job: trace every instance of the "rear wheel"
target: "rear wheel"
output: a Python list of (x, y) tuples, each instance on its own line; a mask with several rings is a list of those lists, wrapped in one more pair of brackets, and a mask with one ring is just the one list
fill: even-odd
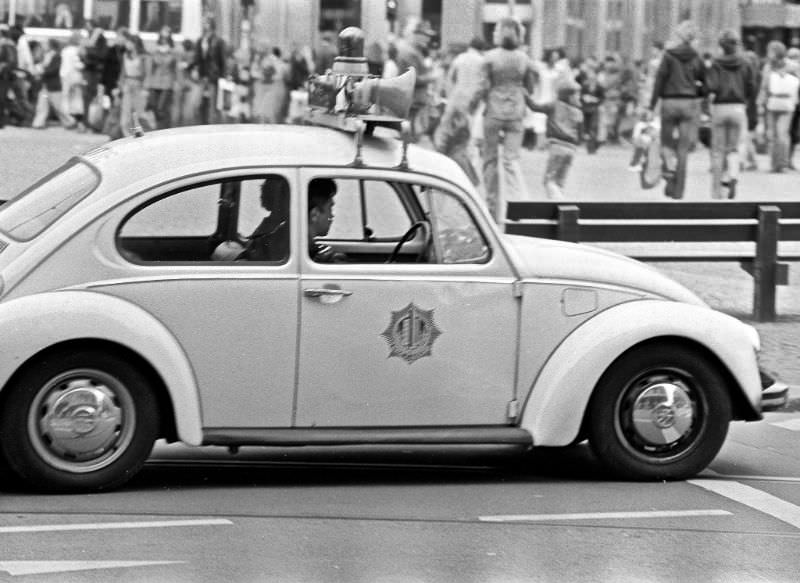
[(92, 351), (53, 354), (28, 367), (7, 389), (9, 393), (0, 415), (1, 447), (5, 458), (13, 471), (27, 484), (37, 489), (61, 491), (92, 491), (117, 487), (129, 480), (144, 464), (158, 435), (159, 419), (156, 397), (145, 376), (128, 362), (116, 355)]
[(695, 475), (710, 463), (722, 447), (732, 415), (730, 400), (719, 372), (702, 356), (678, 344), (667, 343), (636, 348), (621, 356), (602, 377), (589, 403), (588, 438), (598, 458), (620, 477), (631, 479), (683, 479)]

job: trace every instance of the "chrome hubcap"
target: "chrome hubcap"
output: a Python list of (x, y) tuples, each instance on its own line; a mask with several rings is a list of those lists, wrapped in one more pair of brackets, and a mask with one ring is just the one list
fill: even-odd
[(649, 458), (655, 457), (668, 458), (681, 454), (695, 442), (699, 429), (700, 405), (696, 400), (696, 395), (692, 387), (691, 377), (678, 371), (648, 372), (631, 383), (623, 393), (617, 407), (616, 426), (626, 447), (636, 453)]
[(636, 433), (644, 442), (655, 445), (665, 445), (677, 441), (688, 433), (692, 427), (694, 416), (694, 408), (686, 387), (680, 383), (674, 382), (659, 382), (646, 388), (638, 394), (633, 404), (633, 428)]
[(115, 378), (101, 371), (85, 369), (66, 372), (50, 380), (37, 395), (29, 414), (28, 425), (33, 447), (46, 462), (59, 469), (79, 473), (95, 471), (110, 464), (122, 454), (131, 440), (135, 419), (132, 399), (126, 388)]

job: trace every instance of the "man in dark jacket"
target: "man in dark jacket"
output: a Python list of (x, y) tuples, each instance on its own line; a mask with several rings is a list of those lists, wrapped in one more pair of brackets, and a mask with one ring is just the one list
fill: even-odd
[(751, 66), (738, 52), (739, 38), (736, 32), (729, 30), (723, 32), (718, 41), (723, 54), (715, 59), (708, 73), (707, 86), (711, 104), (711, 134), (712, 198), (717, 199), (722, 198), (722, 188), (724, 184), (728, 188), (727, 197), (734, 198), (740, 166), (739, 151), (742, 138), (748, 127), (747, 104), (755, 100), (757, 89), (754, 72)]
[(208, 15), (203, 18), (203, 35), (197, 42), (195, 46), (195, 58), (192, 67), (192, 76), (195, 80), (200, 82), (203, 88), (203, 100), (200, 114), (201, 124), (215, 124), (219, 118), (217, 107), (218, 80), (225, 77), (226, 73), (225, 43), (216, 33), (216, 26), (214, 18)]
[(17, 59), (15, 46), (11, 39), (9, 29), (7, 25), (0, 23), (0, 129), (2, 129), (5, 125), (9, 107), (8, 93), (12, 86), (16, 77)]
[(84, 73), (85, 83), (83, 88), (84, 120), (89, 120), (89, 109), (92, 102), (97, 96), (99, 86), (102, 82), (104, 73), (103, 69), (109, 48), (103, 29), (97, 26), (93, 20), (87, 20), (85, 27), (87, 34), (87, 38), (81, 49), (81, 55), (84, 66)]
[(692, 45), (696, 35), (694, 25), (689, 21), (684, 21), (677, 26), (676, 34), (679, 43), (665, 51), (657, 72), (650, 105), (651, 112), (660, 100), (661, 104), (661, 141), (663, 168), (663, 175), (666, 180), (665, 195), (672, 198), (679, 199), (683, 197), (685, 186), (688, 154), (697, 134), (700, 111), (700, 99), (705, 93), (705, 65)]

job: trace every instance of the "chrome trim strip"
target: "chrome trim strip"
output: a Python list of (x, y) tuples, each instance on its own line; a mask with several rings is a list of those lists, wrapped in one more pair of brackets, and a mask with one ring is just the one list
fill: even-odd
[(433, 444), (450, 445), (486, 444), (532, 446), (532, 436), (525, 430), (515, 426), (474, 426), (454, 427), (408, 427), (298, 428), (263, 428), (259, 429), (228, 427), (203, 428), (203, 445), (233, 446), (252, 445), (276, 446), (285, 445), (429, 445)]

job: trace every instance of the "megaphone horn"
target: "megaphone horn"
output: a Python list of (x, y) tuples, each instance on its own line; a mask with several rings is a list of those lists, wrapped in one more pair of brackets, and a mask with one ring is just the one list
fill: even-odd
[(405, 119), (407, 115), (412, 102), (416, 76), (415, 68), (411, 68), (400, 76), (388, 79), (366, 79), (356, 84), (353, 98), (354, 104), (358, 107), (369, 107), (374, 105), (375, 115), (383, 115)]
[(376, 91), (375, 100), (376, 107), (379, 114), (391, 115), (401, 118), (406, 118), (408, 114), (413, 98), (414, 89), (416, 80), (416, 72), (414, 68), (409, 68), (409, 70), (399, 76), (389, 79), (383, 79), (379, 81)]

